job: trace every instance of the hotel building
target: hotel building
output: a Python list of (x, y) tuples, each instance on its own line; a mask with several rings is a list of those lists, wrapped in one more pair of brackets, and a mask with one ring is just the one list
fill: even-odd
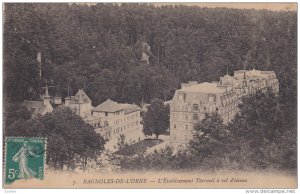
[(233, 119), (238, 110), (238, 105), (242, 96), (254, 93), (259, 90), (265, 91), (267, 88), (271, 88), (275, 93), (279, 93), (279, 84), (275, 74), (273, 71), (259, 71), (254, 69), (248, 71), (244, 70), (234, 71), (234, 76), (224, 75), (226, 76), (221, 77), (219, 81), (208, 83), (209, 82), (199, 83), (196, 82), (182, 83), (180, 89), (176, 91), (172, 100), (170, 103), (170, 137), (172, 145), (182, 145), (188, 143), (193, 137), (195, 125), (205, 117), (205, 114), (216, 112), (221, 116), (225, 124)]

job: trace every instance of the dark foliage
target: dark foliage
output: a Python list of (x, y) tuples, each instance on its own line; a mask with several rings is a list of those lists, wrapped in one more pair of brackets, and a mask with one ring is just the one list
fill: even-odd
[(144, 125), (143, 132), (145, 135), (149, 135), (151, 136), (154, 134), (158, 140), (159, 135), (164, 134), (166, 133), (169, 128), (169, 114), (170, 110), (169, 105), (165, 105), (163, 101), (159, 99), (155, 98), (151, 102), (147, 109), (148, 109), (144, 116)]
[[(157, 98), (169, 100), (180, 83), (192, 80), (201, 82), (215, 80), (225, 73), (228, 66), (230, 72), (239, 69), (250, 69), (254, 67), (261, 70), (274, 70), (280, 81), (281, 96), (280, 100), (288, 104), (287, 108), (295, 110), (296, 97), (297, 63), (297, 12), (276, 12), (264, 10), (245, 10), (218, 8), (213, 9), (185, 6), (165, 6), (157, 7), (145, 4), (99, 4), (87, 6), (82, 4), (12, 4), (5, 4), (4, 27), (4, 93), (7, 100), (14, 101), (37, 98), (40, 93), (40, 86), (46, 82), (56, 86), (52, 92), (65, 97), (69, 85), (71, 94), (83, 87), (96, 105), (108, 98), (122, 102), (134, 103), (150, 102), (153, 98)], [(140, 64), (140, 57), (143, 43), (147, 43), (151, 48), (151, 52), (145, 51), (150, 57), (150, 65)], [(38, 78), (36, 56), (39, 50), (42, 54), (42, 79)], [(296, 116), (291, 116), (289, 121), (296, 124)]]
[(71, 168), (80, 163), (82, 169), (85, 169), (89, 159), (95, 159), (99, 153), (103, 150), (105, 141), (100, 135), (95, 133), (94, 129), (91, 125), (87, 124), (70, 110), (66, 108), (60, 108), (54, 110), (52, 113), (48, 113), (42, 117), (31, 119), (26, 121), (22, 120), (18, 120), (6, 128), (6, 136), (13, 136), (36, 137), (47, 137), (47, 163), (50, 167), (62, 169), (65, 165)]

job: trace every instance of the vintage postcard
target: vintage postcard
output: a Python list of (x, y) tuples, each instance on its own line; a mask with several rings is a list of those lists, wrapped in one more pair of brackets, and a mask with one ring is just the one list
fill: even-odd
[(297, 3), (94, 3), (8, 3), (3, 3), (3, 175), (2, 187), (6, 189), (33, 188), (223, 188), (284, 189), (288, 193), (293, 193), (298, 186), (297, 181)]

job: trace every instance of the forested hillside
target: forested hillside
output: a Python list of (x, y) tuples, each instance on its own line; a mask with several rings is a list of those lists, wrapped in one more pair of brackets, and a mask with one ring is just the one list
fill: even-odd
[[(5, 4), (4, 29), (4, 96), (6, 100), (14, 102), (26, 99), (37, 99), (41, 93), (41, 87), (47, 83), (55, 86), (50, 93), (66, 97), (69, 85), (72, 96), (80, 88), (84, 88), (95, 106), (109, 98), (119, 102), (138, 103), (147, 102), (156, 97), (165, 100), (169, 100), (181, 82), (194, 80), (199, 82), (217, 80), (220, 76), (225, 74), (228, 66), (230, 75), (236, 69), (245, 69), (274, 70), (280, 82), (280, 94), (281, 100), (286, 106), (286, 111), (290, 113), (296, 113), (297, 69), (297, 12), (276, 12), (265, 10), (245, 10), (218, 8), (211, 9), (198, 7), (184, 6), (167, 6), (157, 7), (147, 4), (100, 4), (88, 6), (80, 4)], [(147, 43), (151, 48), (149, 54), (149, 64), (140, 63), (141, 43)], [(36, 60), (38, 51), (42, 52), (42, 79), (39, 78), (38, 69)], [(296, 122), (296, 115), (291, 117), (291, 122)]]

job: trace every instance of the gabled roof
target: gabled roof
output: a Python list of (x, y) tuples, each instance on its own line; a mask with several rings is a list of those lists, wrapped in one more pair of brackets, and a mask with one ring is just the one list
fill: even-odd
[(141, 110), (142, 109), (138, 106), (134, 104), (123, 104), (125, 113), (126, 114), (137, 111)]
[(92, 111), (99, 112), (111, 112), (111, 113), (123, 110), (125, 111), (125, 114), (136, 111), (141, 110), (139, 109), (141, 108), (134, 104), (124, 104), (115, 102), (109, 99), (107, 100), (96, 107), (92, 109)]
[(84, 89), (79, 89), (77, 93), (76, 92), (75, 96), (72, 96), (70, 100), (71, 103), (91, 103), (91, 101), (89, 97), (87, 95), (83, 90)]
[(27, 109), (28, 110), (34, 114), (34, 115), (43, 114), (44, 112), (47, 107), (47, 105), (43, 105), (45, 104), (41, 101), (32, 101), (24, 100), (23, 104)]
[(101, 112), (116, 112), (124, 109), (124, 106), (122, 104), (118, 104), (118, 103), (113, 101), (109, 99), (107, 100), (96, 107), (92, 109), (92, 111)]

